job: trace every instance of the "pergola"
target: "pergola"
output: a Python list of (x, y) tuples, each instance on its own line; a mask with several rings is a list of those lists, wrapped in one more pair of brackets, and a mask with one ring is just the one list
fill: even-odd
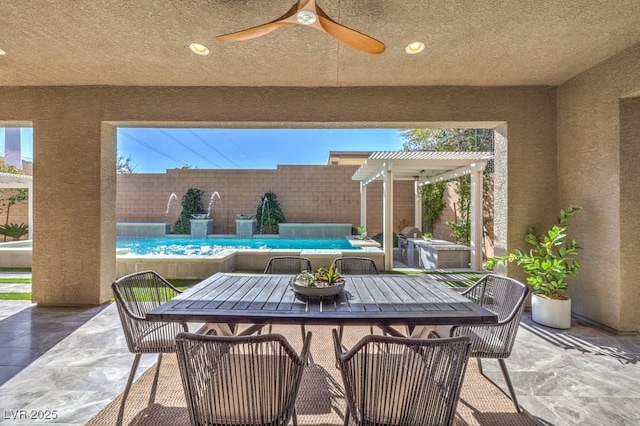
[(33, 221), (33, 177), (29, 175), (24, 175), (0, 172), (0, 188), (5, 189), (20, 189), (24, 188), (28, 190), (28, 237), (31, 241), (33, 234), (32, 225)]
[(419, 190), (420, 186), (442, 181), (446, 181), (465, 175), (471, 175), (471, 200), (470, 263), (471, 270), (481, 270), (483, 237), (482, 228), (482, 186), (483, 172), (489, 159), (493, 158), (493, 152), (456, 152), (398, 151), (381, 151), (372, 153), (351, 178), (360, 181), (361, 204), (360, 223), (366, 225), (367, 186), (378, 179), (383, 180), (383, 248), (385, 255), (385, 270), (393, 269), (393, 180), (414, 180), (415, 195), (414, 202), (414, 227), (421, 229), (422, 215), (422, 204)]

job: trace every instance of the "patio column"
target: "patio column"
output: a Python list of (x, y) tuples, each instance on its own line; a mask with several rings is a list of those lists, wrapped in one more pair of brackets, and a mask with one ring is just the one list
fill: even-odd
[(386, 164), (384, 173), (383, 182), (383, 250), (385, 254), (385, 270), (391, 270), (393, 267), (393, 169), (392, 161)]
[(363, 181), (360, 181), (360, 198), (361, 202), (360, 209), (360, 222), (359, 226), (367, 227), (367, 191), (366, 186)]
[(422, 202), (420, 194), (420, 186), (417, 178), (414, 182), (414, 227), (418, 228), (424, 232), (425, 230), (422, 229)]
[(481, 270), (482, 262), (483, 232), (483, 173), (486, 162), (480, 164), (476, 163), (471, 166), (470, 210), (471, 219), (470, 228), (470, 269), (477, 271)]

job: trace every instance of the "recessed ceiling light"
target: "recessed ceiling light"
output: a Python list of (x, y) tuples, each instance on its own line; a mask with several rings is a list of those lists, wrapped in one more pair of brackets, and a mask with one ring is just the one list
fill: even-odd
[(202, 44), (198, 43), (191, 43), (189, 46), (190, 50), (194, 53), (201, 56), (205, 56), (209, 55), (210, 51), (208, 47)]
[(411, 54), (417, 54), (421, 52), (425, 49), (425, 43), (416, 41), (408, 44), (405, 49), (406, 53)]
[(0, 50), (0, 56), (6, 55), (6, 51), (2, 50), (1, 48)]

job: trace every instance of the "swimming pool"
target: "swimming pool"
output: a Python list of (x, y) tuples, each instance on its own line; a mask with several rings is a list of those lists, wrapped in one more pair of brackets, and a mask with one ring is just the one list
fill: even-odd
[(202, 239), (180, 238), (118, 238), (116, 243), (117, 249), (130, 249), (130, 254), (139, 255), (181, 255), (192, 256), (211, 255), (229, 248), (244, 249), (299, 249), (304, 250), (313, 249), (317, 250), (326, 249), (338, 250), (353, 249), (359, 249), (351, 245), (346, 238), (334, 239), (296, 239), (262, 238), (245, 239), (231, 238), (216, 238)]

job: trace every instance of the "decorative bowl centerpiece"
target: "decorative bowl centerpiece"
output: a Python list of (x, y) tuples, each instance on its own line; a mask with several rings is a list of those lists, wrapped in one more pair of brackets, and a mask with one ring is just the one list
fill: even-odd
[(191, 215), (192, 219), (197, 219), (195, 220), (202, 219), (208, 219), (208, 215), (207, 213), (204, 213), (200, 214), (193, 214)]
[(236, 218), (238, 219), (245, 220), (249, 220), (254, 218), (254, 215), (252, 214), (236, 214)]
[(290, 283), (296, 293), (304, 296), (323, 297), (335, 296), (344, 290), (345, 280), (336, 270), (335, 264), (332, 264), (328, 269), (324, 267), (319, 268), (313, 271), (303, 271), (293, 277)]

